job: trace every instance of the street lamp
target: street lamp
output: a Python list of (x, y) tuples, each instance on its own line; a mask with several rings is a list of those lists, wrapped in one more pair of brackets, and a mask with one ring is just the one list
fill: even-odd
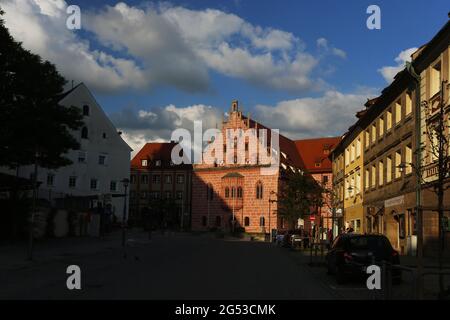
[(124, 204), (123, 208), (122, 225), (122, 246), (125, 250), (126, 231), (126, 213), (127, 193), (127, 189), (129, 185), (130, 181), (128, 178), (126, 178), (121, 181), (124, 187)]
[(269, 212), (268, 216), (269, 228), (269, 242), (273, 241), (272, 240), (271, 227), (271, 203), (276, 202), (278, 201), (270, 199), (271, 195), (276, 193), (272, 190), (269, 194)]

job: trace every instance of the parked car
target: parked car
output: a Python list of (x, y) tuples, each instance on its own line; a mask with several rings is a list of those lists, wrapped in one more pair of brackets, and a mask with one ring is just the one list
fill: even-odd
[(292, 248), (294, 248), (301, 247), (303, 239), (303, 236), (301, 230), (293, 230), (290, 237), (290, 244)]
[[(383, 235), (364, 235), (351, 233), (349, 234), (343, 234), (337, 237), (334, 241), (326, 256), (327, 273), (336, 275), (337, 282), (341, 284), (345, 282), (351, 277), (366, 275), (367, 266), (374, 264), (381, 265), (383, 261), (393, 264), (400, 264), (399, 254), (393, 248), (388, 238)], [(401, 271), (395, 268), (392, 273), (393, 281), (397, 283), (401, 281)]]

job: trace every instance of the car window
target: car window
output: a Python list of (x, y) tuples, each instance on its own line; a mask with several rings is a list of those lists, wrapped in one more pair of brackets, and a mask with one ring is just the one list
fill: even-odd
[(383, 250), (390, 249), (391, 247), (389, 240), (387, 238), (378, 236), (362, 236), (360, 237), (353, 237), (349, 239), (349, 247), (354, 250), (378, 250), (382, 249)]

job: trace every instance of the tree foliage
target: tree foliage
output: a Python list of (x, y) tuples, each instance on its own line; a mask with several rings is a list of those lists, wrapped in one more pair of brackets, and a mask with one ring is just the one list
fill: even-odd
[[(23, 48), (21, 44), (13, 39), (3, 22), (0, 18), (0, 118), (0, 166), (15, 167), (34, 163), (36, 154), (39, 155), (39, 165), (43, 167), (54, 168), (70, 164), (70, 160), (63, 155), (71, 149), (79, 149), (79, 144), (69, 131), (79, 129), (82, 124), (82, 116), (80, 110), (75, 107), (68, 108), (59, 105), (66, 81), (58, 72), (54, 65), (47, 61), (42, 61), (41, 57)], [(3, 13), (0, 7), (0, 17)]]
[(278, 213), (288, 221), (291, 226), (296, 224), (298, 219), (311, 214), (315, 210), (323, 205), (323, 196), (325, 189), (307, 173), (296, 172), (292, 174), (292, 172), (287, 175), (285, 180), (282, 184), (280, 190), (281, 191), (278, 198)]

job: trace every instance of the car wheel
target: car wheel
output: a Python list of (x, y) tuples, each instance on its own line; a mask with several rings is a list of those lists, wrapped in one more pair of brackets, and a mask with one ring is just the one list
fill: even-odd
[(345, 284), (347, 282), (347, 278), (345, 273), (342, 267), (338, 266), (337, 269), (336, 275), (336, 279), (338, 284)]

